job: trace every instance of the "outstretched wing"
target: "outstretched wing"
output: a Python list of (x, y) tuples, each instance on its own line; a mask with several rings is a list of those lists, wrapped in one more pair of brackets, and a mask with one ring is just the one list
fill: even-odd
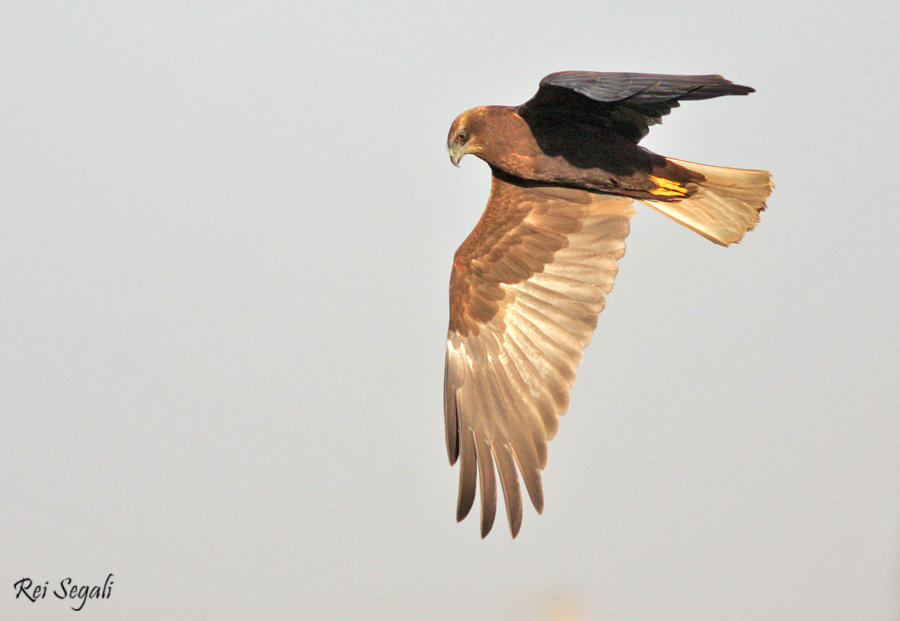
[(568, 71), (550, 74), (542, 80), (537, 94), (529, 101), (519, 107), (519, 113), (527, 120), (545, 115), (578, 116), (607, 127), (636, 143), (649, 132), (649, 126), (656, 124), (683, 100), (698, 100), (730, 95), (745, 95), (755, 91), (751, 88), (734, 84), (718, 75), (687, 76), (655, 74)]
[(450, 291), (450, 316), (445, 369), (445, 417), (448, 453), (452, 465), (460, 458), (460, 482), (457, 519), (462, 520), (472, 507), (479, 478), (481, 489), (481, 530), (483, 538), (493, 528), (497, 498), (495, 469), (499, 473), (512, 535), (518, 535), (523, 512), (517, 468), (538, 513), (544, 508), (540, 472), (547, 462), (547, 442), (555, 436), (559, 417), (567, 410), (569, 390), (575, 381), (575, 371), (591, 338), (607, 293), (611, 290), (634, 210), (630, 199), (569, 188), (533, 185), (495, 173), (490, 199), (481, 220), (455, 255)]

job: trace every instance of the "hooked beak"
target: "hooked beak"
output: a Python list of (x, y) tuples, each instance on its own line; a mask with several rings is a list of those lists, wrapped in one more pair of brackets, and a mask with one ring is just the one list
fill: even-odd
[(466, 152), (465, 149), (454, 145), (449, 148), (451, 162), (452, 162), (454, 166), (459, 166), (459, 162), (460, 160)]

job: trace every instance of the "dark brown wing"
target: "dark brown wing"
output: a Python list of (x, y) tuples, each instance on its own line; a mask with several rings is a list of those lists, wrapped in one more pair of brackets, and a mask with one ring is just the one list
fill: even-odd
[(499, 474), (512, 533), (515, 538), (521, 525), (522, 505), (517, 467), (538, 513), (544, 508), (540, 474), (547, 461), (547, 442), (557, 433), (558, 417), (567, 410), (569, 389), (575, 383), (575, 371), (591, 338), (607, 293), (611, 290), (633, 210), (631, 199), (561, 187), (529, 186), (524, 182), (494, 176), (491, 195), (482, 219), (456, 253), (451, 280), (450, 315), (445, 372), (445, 418), (450, 464), (461, 461), (457, 520), (462, 520), (472, 507), (479, 478), (481, 487), (481, 533), (485, 537), (493, 525), (497, 499), (495, 469)]
[(730, 95), (745, 95), (755, 91), (751, 88), (734, 84), (718, 75), (687, 76), (678, 75), (568, 71), (551, 74), (542, 79), (537, 95), (517, 109), (526, 121), (545, 115), (575, 116), (608, 128), (636, 143), (649, 132), (649, 126), (659, 123), (662, 116), (667, 114), (683, 100), (698, 100)]

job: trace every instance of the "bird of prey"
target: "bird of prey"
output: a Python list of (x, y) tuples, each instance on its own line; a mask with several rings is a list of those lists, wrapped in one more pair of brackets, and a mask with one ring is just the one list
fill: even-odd
[(457, 521), (468, 515), (480, 483), (482, 538), (490, 532), (496, 515), (498, 472), (513, 538), (518, 534), (523, 517), (519, 473), (535, 509), (541, 514), (544, 502), (540, 472), (547, 464), (547, 442), (556, 435), (559, 417), (566, 411), (577, 367), (590, 340), (623, 255), (635, 198), (721, 246), (736, 242), (757, 223), (772, 188), (769, 172), (708, 166), (661, 156), (638, 146), (640, 139), (681, 101), (750, 94), (755, 89), (737, 85), (717, 75), (692, 76), (568, 71), (546, 76), (533, 99), (517, 107), (487, 106), (468, 110), (454, 120), (448, 136), (449, 157), (456, 166), (465, 154), (473, 154), (489, 164), (493, 182), (487, 206), (478, 224), (455, 254), (450, 284), (450, 315), (445, 364), (445, 412), (446, 442), (451, 465), (461, 461)]

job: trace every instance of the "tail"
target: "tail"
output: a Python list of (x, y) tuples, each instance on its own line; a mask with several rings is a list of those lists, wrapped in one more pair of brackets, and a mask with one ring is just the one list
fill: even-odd
[(716, 243), (725, 246), (739, 241), (747, 231), (752, 230), (759, 220), (759, 213), (766, 208), (765, 202), (774, 187), (767, 171), (746, 170), (711, 166), (667, 158), (668, 161), (705, 177), (694, 194), (687, 198), (677, 201), (642, 200), (642, 202)]

